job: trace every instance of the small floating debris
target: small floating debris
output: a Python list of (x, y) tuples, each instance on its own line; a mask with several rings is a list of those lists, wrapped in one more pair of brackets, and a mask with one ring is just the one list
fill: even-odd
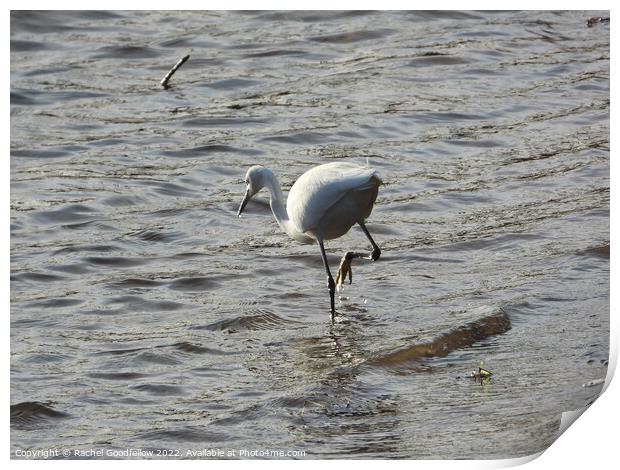
[(481, 383), (489, 381), (493, 373), (484, 367), (484, 365), (483, 361), (481, 361), (479, 367), (471, 372), (471, 377), (478, 381)]
[(599, 385), (605, 382), (605, 378), (598, 378), (600, 379), (595, 379), (583, 384), (582, 383), (582, 387), (592, 387), (598, 385)]
[(591, 27), (598, 23), (609, 23), (610, 21), (610, 17), (589, 17), (587, 21), (587, 27)]
[(190, 58), (189, 54), (179, 60), (170, 71), (166, 74), (162, 80), (161, 79), (160, 85), (165, 88), (169, 88), (168, 82), (176, 71)]

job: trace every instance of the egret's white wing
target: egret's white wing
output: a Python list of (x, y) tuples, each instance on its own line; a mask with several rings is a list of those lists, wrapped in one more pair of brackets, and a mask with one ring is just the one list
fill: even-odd
[(296, 182), (290, 190), (287, 202), (287, 210), (289, 218), (302, 233), (316, 228), (327, 211), (350, 191), (366, 190), (378, 186), (381, 182), (374, 169), (368, 168), (345, 162), (336, 162), (318, 166), (303, 174)]

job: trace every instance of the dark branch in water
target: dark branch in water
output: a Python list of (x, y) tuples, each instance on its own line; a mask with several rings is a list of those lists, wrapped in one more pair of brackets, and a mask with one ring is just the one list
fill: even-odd
[(160, 83), (164, 88), (168, 88), (168, 82), (176, 71), (189, 59), (190, 55), (188, 54), (179, 60), (174, 66), (163, 78)]

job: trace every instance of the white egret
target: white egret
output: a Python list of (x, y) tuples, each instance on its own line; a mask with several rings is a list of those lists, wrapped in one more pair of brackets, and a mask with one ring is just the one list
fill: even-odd
[(238, 211), (239, 217), (249, 200), (264, 186), (270, 193), (270, 207), (279, 226), (292, 238), (302, 243), (311, 244), (318, 242), (327, 276), (332, 318), (335, 313), (334, 299), (336, 284), (342, 285), (347, 274), (351, 283), (352, 277), (350, 264), (352, 259), (367, 256), (361, 253), (349, 252), (343, 256), (335, 283), (330, 271), (323, 241), (341, 237), (357, 222), (372, 245), (373, 251), (367, 258), (375, 261), (380, 257), (381, 251), (371, 236), (364, 222), (371, 212), (378, 193), (378, 188), (382, 183), (374, 169), (345, 162), (335, 162), (314, 167), (302, 175), (291, 188), (285, 206), (284, 197), (277, 179), (272, 171), (260, 165), (250, 167), (245, 177), (246, 191)]

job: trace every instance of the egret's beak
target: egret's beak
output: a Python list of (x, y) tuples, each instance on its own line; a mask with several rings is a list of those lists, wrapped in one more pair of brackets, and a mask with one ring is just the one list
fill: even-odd
[(250, 195), (249, 190), (246, 190), (246, 192), (242, 201), (239, 208), (237, 216), (240, 217), (240, 216), (249, 200), (251, 196)]

